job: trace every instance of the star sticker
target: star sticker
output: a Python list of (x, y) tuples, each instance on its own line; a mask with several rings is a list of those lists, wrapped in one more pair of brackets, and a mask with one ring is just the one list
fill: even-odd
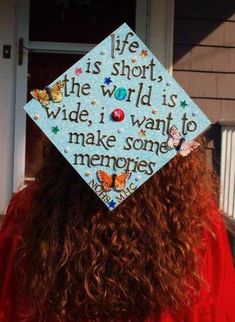
[(81, 66), (80, 68), (76, 68), (75, 70), (75, 74), (78, 76), (82, 74), (83, 72)]
[(52, 127), (52, 133), (57, 134), (57, 133), (59, 130), (58, 126), (54, 126), (56, 127)]
[(146, 49), (144, 50), (142, 50), (140, 54), (143, 58), (147, 57), (148, 55), (148, 53)]
[(112, 81), (110, 77), (105, 77), (104, 82), (105, 85), (109, 85)]
[(138, 133), (140, 134), (138, 135), (145, 136), (146, 134), (146, 130), (141, 129)]
[(188, 105), (185, 100), (184, 101), (180, 101), (180, 106), (184, 108)]
[(115, 208), (116, 204), (116, 202), (114, 202), (113, 198), (112, 200), (108, 202), (109, 209), (110, 208)]

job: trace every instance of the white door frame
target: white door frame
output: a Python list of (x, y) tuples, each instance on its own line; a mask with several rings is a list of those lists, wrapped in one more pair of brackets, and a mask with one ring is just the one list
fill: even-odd
[(173, 68), (173, 56), (174, 34), (174, 0), (149, 0), (149, 19), (148, 40), (148, 44), (151, 50), (165, 67), (168, 71), (168, 72), (172, 74)]
[(20, 38), (24, 40), (24, 47), (28, 49), (29, 19), (29, 0), (16, 0), (16, 34), (17, 44), (16, 67), (16, 77), (15, 100), (15, 118), (14, 135), (13, 168), (13, 192), (16, 192), (24, 182), (25, 160), (26, 119), (26, 115), (22, 107), (27, 101), (27, 82), (28, 60), (28, 51), (26, 50), (23, 51), (23, 61), (22, 65), (19, 65), (19, 40)]
[[(26, 124), (26, 115), (22, 107), (27, 102), (27, 83), (28, 61), (28, 49), (35, 52), (48, 52), (72, 54), (72, 53), (83, 54), (89, 51), (95, 46), (94, 44), (49, 42), (29, 41), (29, 4), (30, 0), (16, 0), (17, 30), (17, 34), (18, 46), (20, 37), (24, 40), (24, 45), (23, 64), (19, 66), (18, 61), (19, 55), (17, 55), (16, 70), (15, 118), (14, 144), (13, 185), (13, 192), (16, 192), (19, 188), (24, 183), (25, 163)], [(174, 0), (136, 0), (136, 32), (139, 36), (152, 50), (166, 67), (171, 71), (173, 47)]]

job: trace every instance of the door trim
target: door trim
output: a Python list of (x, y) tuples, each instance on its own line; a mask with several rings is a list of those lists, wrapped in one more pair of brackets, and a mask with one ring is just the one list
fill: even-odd
[[(17, 192), (24, 182), (25, 158), (25, 144), (26, 122), (26, 116), (25, 111), (21, 108), (27, 101), (27, 81), (28, 59), (28, 51), (24, 48), (28, 47), (29, 19), (29, 0), (16, 0), (16, 30), (17, 42), (16, 69), (16, 77), (15, 100), (15, 115), (14, 138), (13, 173), (13, 192)], [(22, 38), (24, 42), (23, 55), (23, 60), (22, 65), (18, 65), (19, 53), (19, 39)]]
[(173, 56), (174, 34), (174, 0), (150, 0), (149, 7), (149, 33), (148, 31), (149, 45), (151, 50), (165, 67), (171, 75), (173, 71)]

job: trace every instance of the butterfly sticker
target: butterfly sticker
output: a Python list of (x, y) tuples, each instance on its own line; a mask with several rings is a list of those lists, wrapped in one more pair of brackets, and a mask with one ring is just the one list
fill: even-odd
[(45, 108), (49, 108), (50, 101), (57, 103), (61, 102), (62, 98), (63, 98), (63, 94), (61, 90), (64, 86), (64, 82), (62, 81), (58, 81), (57, 83), (50, 88), (46, 86), (44, 90), (36, 89), (30, 92), (31, 96), (40, 102)]
[(102, 170), (98, 170), (97, 172), (97, 176), (102, 184), (103, 188), (104, 191), (107, 192), (111, 190), (112, 189), (119, 191), (120, 191), (125, 188), (127, 181), (130, 177), (131, 175), (131, 171), (124, 171), (119, 174), (113, 174), (111, 175), (106, 172)]
[(188, 155), (191, 151), (195, 150), (200, 144), (198, 142), (194, 141), (186, 141), (185, 138), (183, 138), (180, 132), (176, 126), (174, 125), (173, 125), (170, 130), (169, 137), (167, 144), (169, 148), (173, 149), (174, 148), (177, 150), (175, 151), (179, 151), (180, 155), (184, 157)]

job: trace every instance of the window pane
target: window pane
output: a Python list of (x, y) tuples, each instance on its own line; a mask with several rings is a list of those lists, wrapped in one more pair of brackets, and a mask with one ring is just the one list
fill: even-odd
[(32, 41), (45, 41), (64, 42), (87, 43), (92, 43), (96, 44), (103, 40), (108, 35), (123, 23), (126, 22), (131, 28), (135, 30), (135, 13), (136, 1), (132, 0), (118, 0), (114, 1), (100, 0), (40, 0), (41, 1), (31, 0), (30, 5), (30, 26), (29, 39)]
[[(28, 78), (28, 101), (32, 98), (30, 94), (30, 90), (37, 88), (42, 89), (50, 83), (82, 57), (83, 56), (77, 55), (59, 54), (37, 53), (29, 53)], [(38, 126), (27, 116), (26, 123), (26, 158), (25, 177), (31, 177), (33, 172), (33, 167), (35, 159), (35, 153), (38, 141), (41, 137), (42, 133)]]

